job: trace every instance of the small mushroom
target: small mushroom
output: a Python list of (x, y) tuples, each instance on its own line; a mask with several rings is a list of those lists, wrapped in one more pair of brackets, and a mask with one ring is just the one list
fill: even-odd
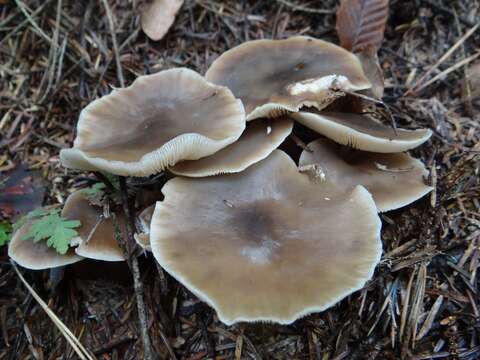
[(300, 168), (305, 168), (311, 165), (317, 165), (324, 175), (325, 179), (349, 191), (353, 190), (358, 185), (363, 185), (372, 195), (377, 207), (380, 212), (392, 210), (405, 206), (419, 199), (431, 191), (432, 187), (425, 184), (424, 178), (428, 176), (428, 172), (422, 162), (404, 153), (384, 154), (347, 149), (326, 139), (318, 139), (308, 144), (309, 151), (303, 151), (299, 161)]
[(389, 153), (402, 152), (417, 147), (429, 139), (432, 134), (432, 130), (426, 129), (408, 130), (388, 127), (374, 120), (369, 117), (351, 113), (329, 112), (303, 112), (293, 113), (288, 116), (309, 128), (331, 139), (340, 144), (349, 146), (356, 149), (367, 151), (382, 153)]
[(298, 171), (296, 164), (283, 151), (275, 150), (270, 156), (240, 173), (198, 179), (177, 177), (167, 182), (162, 190), (165, 196), (163, 202), (157, 202), (150, 227), (150, 240), (153, 254), (161, 266), (201, 299), (215, 308), (221, 321), (230, 324), (240, 321), (269, 321), (289, 323), (302, 316), (328, 308), (349, 294), (361, 288), (372, 275), (381, 254), (380, 228), (381, 224), (371, 195), (360, 185), (349, 193), (327, 182), (320, 187)]
[(321, 109), (343, 94), (341, 90), (355, 91), (370, 88), (370, 83), (364, 74), (360, 63), (356, 56), (333, 44), (305, 36), (298, 36), (283, 40), (258, 40), (246, 42), (224, 53), (212, 63), (205, 76), (208, 80), (220, 85), (227, 86), (244, 104), (247, 115), (247, 120), (263, 117), (272, 117), (289, 112), (297, 112), (301, 106), (312, 106)]
[(150, 0), (145, 3), (141, 13), (141, 23), (142, 29), (147, 35), (151, 39), (155, 41), (162, 39), (172, 25), (175, 19), (177, 13), (181, 7), (184, 1), (182, 0)]
[(146, 250), (151, 251), (150, 240), (150, 227), (151, 221), (155, 207), (155, 205), (151, 205), (146, 208), (140, 212), (138, 216), (137, 227), (140, 231), (136, 232), (134, 235), (135, 240), (139, 246)]
[(68, 265), (84, 259), (82, 257), (76, 254), (72, 248), (64, 255), (59, 254), (55, 249), (48, 247), (45, 241), (34, 242), (32, 239), (23, 239), (27, 235), (32, 224), (31, 219), (23, 225), (13, 234), (8, 246), (8, 254), (10, 258), (23, 267), (33, 270), (40, 270), (53, 268)]
[(239, 140), (225, 148), (210, 156), (198, 160), (186, 161), (179, 163), (171, 168), (170, 171), (177, 175), (181, 175), (191, 177), (202, 177), (228, 173), (234, 173), (242, 171), (253, 164), (265, 158), (283, 142), (287, 136), (291, 133), (293, 125), (293, 121), (286, 118), (280, 118), (273, 121), (267, 120), (257, 120), (249, 124)]
[(139, 76), (130, 87), (115, 90), (110, 94), (91, 103), (81, 112), (77, 127), (77, 135), (72, 149), (63, 149), (60, 153), (61, 162), (65, 167), (85, 170), (99, 170), (118, 175), (147, 176), (158, 172), (183, 160), (195, 160), (212, 154), (237, 140), (245, 128), (245, 118), (243, 106), (227, 88), (209, 83), (202, 76), (191, 70), (184, 68), (163, 71), (152, 75)]
[[(115, 237), (115, 230), (114, 223), (112, 218), (105, 218), (102, 209), (91, 204), (83, 191), (79, 190), (69, 195), (62, 210), (62, 217), (73, 220), (79, 220), (81, 224), (76, 230), (79, 233), (77, 238), (72, 239), (72, 246), (79, 245), (75, 248), (75, 252), (79, 255), (87, 258), (106, 261), (125, 261), (123, 253)], [(124, 222), (123, 217), (118, 217), (118, 227), (121, 232), (124, 228)]]

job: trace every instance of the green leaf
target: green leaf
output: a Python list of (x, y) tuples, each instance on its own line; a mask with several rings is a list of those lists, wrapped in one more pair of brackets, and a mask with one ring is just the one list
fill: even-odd
[(76, 228), (82, 224), (77, 220), (68, 220), (60, 216), (58, 209), (52, 209), (42, 216), (37, 218), (32, 224), (28, 232), (23, 238), (23, 240), (31, 239), (35, 242), (43, 240), (47, 240), (47, 246), (54, 248), (59, 253), (63, 255), (67, 252), (72, 239), (78, 235), (77, 231), (73, 229)]
[(59, 210), (58, 209), (50, 210), (43, 208), (39, 208), (30, 212), (22, 217), (14, 223), (13, 227), (13, 231), (16, 231), (28, 221), (33, 219), (47, 215), (50, 212), (56, 211), (58, 214)]
[(0, 223), (0, 246), (1, 246), (5, 245), (9, 240), (10, 242), (12, 228), (11, 224), (7, 222), (3, 221), (1, 222)]

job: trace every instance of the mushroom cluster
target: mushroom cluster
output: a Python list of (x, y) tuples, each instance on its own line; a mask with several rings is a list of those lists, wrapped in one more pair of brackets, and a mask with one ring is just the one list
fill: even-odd
[[(136, 239), (139, 246), (151, 251), (161, 266), (196, 295), (215, 309), (220, 320), (227, 324), (243, 321), (266, 321), (289, 323), (304, 315), (326, 309), (360, 288), (371, 278), (382, 253), (379, 212), (396, 209), (417, 200), (432, 189), (424, 183), (427, 171), (421, 162), (404, 153), (428, 140), (431, 130), (393, 129), (364, 114), (344, 112), (334, 103), (346, 95), (368, 90), (372, 86), (357, 56), (331, 43), (305, 36), (298, 36), (289, 39), (249, 41), (226, 52), (214, 61), (204, 77), (185, 68), (167, 70), (151, 75), (141, 76), (129, 87), (115, 90), (110, 94), (91, 103), (81, 112), (73, 148), (61, 150), (60, 157), (64, 167), (93, 171), (103, 171), (122, 176), (149, 176), (164, 170), (176, 175), (162, 187), (163, 199), (140, 211)], [(103, 227), (112, 226), (107, 222), (92, 227), (98, 213), (86, 215), (73, 210), (68, 200), (64, 211), (68, 217), (80, 219), (84, 228), (73, 252), (57, 261), (58, 265), (69, 263), (87, 256), (105, 260), (123, 259)], [(294, 121), (314, 131), (319, 137), (305, 146), (298, 165), (288, 153), (277, 149), (292, 132)], [(21, 229), (11, 245), (11, 256), (29, 268), (26, 258), (50, 255), (18, 254), (26, 245), (20, 241)], [(101, 243), (96, 242), (97, 237), (105, 237)]]

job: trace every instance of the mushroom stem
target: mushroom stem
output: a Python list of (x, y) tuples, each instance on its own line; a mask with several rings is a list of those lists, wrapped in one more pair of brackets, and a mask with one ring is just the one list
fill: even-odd
[(123, 239), (126, 251), (125, 257), (130, 267), (133, 276), (134, 284), (134, 289), (137, 305), (138, 314), (140, 325), (140, 329), (144, 350), (144, 359), (149, 360), (155, 359), (152, 351), (152, 347), (148, 331), (148, 327), (147, 314), (145, 308), (143, 285), (141, 281), (140, 272), (137, 257), (132, 255), (131, 246), (134, 242), (133, 232), (134, 226), (134, 218), (129, 204), (126, 181), (126, 177), (119, 176), (120, 189), (124, 214), (126, 219), (125, 223), (127, 238)]
[(103, 174), (99, 171), (93, 171), (94, 175), (103, 183), (104, 183), (108, 190), (113, 193), (115, 190), (114, 186), (113, 185), (109, 179)]

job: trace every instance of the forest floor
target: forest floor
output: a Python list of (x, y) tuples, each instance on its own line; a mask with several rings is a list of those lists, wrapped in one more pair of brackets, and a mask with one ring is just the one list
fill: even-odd
[[(414, 94), (405, 95), (407, 88), (441, 58), (480, 19), (480, 3), (476, 0), (393, 0), (384, 41), (379, 56), (386, 83), (384, 100), (393, 110), (397, 126), (407, 128), (427, 127), (435, 132), (430, 141), (411, 153), (426, 164), (431, 174), (429, 181), (436, 189), (431, 195), (399, 210), (382, 214), (384, 254), (373, 278), (365, 287), (326, 311), (303, 318), (290, 325), (256, 324), (225, 325), (219, 322), (213, 310), (198, 300), (178, 282), (159, 271), (151, 255), (142, 256), (140, 261), (150, 334), (155, 352), (160, 358), (197, 359), (215, 358), (336, 359), (480, 359), (479, 283), (477, 273), (480, 251), (480, 101), (461, 91), (470, 64), (463, 66), (460, 61), (480, 51), (480, 30), (472, 34), (429, 77), (455, 66), (455, 70)], [(124, 80), (128, 85), (139, 75), (184, 65), (203, 74), (218, 54), (247, 40), (307, 35), (338, 43), (335, 30), (336, 1), (216, 1), (208, 0), (186, 1), (168, 35), (159, 42), (151, 42), (140, 30), (137, 1), (0, 0), (0, 175), (20, 165), (40, 172), (47, 185), (44, 204), (62, 203), (71, 191), (92, 181), (92, 175), (63, 169), (59, 162), (59, 149), (71, 146), (80, 110), (93, 100), (108, 93)], [(67, 268), (62, 281), (53, 291), (49, 272), (20, 270), (33, 287), (87, 348), (100, 359), (142, 359), (142, 345), (131, 276), (126, 265), (86, 261)], [(3, 246), (0, 250), (0, 359), (67, 359), (78, 357), (18, 278)], [(112, 33), (106, 13), (106, 3), (111, 12), (118, 52), (113, 51)]]

